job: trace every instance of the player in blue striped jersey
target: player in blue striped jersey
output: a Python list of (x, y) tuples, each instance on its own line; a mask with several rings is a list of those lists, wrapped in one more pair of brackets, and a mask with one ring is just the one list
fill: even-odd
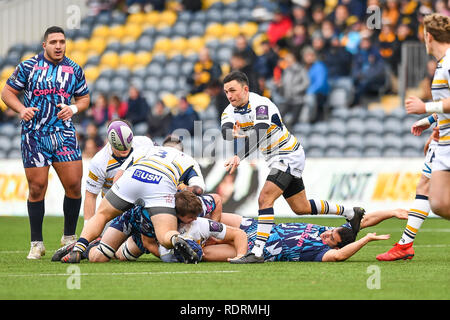
[[(44, 34), (43, 51), (35, 56), (20, 63), (8, 80), (2, 92), (1, 96), (6, 105), (20, 115), (22, 127), (22, 158), (29, 187), (29, 193), (27, 206), (31, 229), (31, 248), (28, 259), (38, 259), (45, 254), (45, 248), (43, 244), (42, 227), (45, 210), (44, 199), (48, 182), (49, 166), (53, 166), (65, 190), (63, 208), (65, 219), (62, 243), (76, 240), (75, 232), (81, 203), (81, 184), (82, 172), (81, 151), (76, 136), (74, 126), (71, 119), (75, 113), (83, 111), (88, 108), (90, 100), (88, 87), (85, 80), (84, 73), (80, 66), (65, 56), (66, 47), (64, 29), (57, 27), (49, 27)], [(23, 103), (17, 97), (22, 90), (24, 94)]]

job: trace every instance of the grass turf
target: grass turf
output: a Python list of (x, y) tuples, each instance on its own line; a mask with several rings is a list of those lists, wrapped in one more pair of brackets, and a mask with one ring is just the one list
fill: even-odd
[[(415, 240), (415, 257), (410, 261), (378, 262), (374, 256), (389, 249), (400, 237), (406, 222), (394, 219), (382, 222), (378, 226), (362, 230), (358, 238), (369, 232), (380, 234), (391, 234), (391, 240), (372, 242), (347, 261), (336, 263), (292, 262), (277, 262), (252, 265), (234, 265), (227, 263), (201, 263), (197, 265), (167, 264), (150, 255), (143, 256), (137, 262), (123, 262), (113, 261), (103, 264), (91, 264), (85, 261), (77, 265), (69, 265), (50, 261), (52, 254), (58, 248), (63, 226), (63, 219), (59, 217), (45, 217), (44, 222), (44, 237), (47, 253), (41, 260), (31, 261), (26, 259), (29, 248), (29, 226), (27, 217), (0, 217), (0, 300), (29, 299), (110, 299), (127, 300), (131, 299), (174, 300), (264, 300), (392, 299), (448, 300), (450, 296), (450, 275), (448, 267), (450, 263), (450, 222), (442, 219), (427, 219)], [(295, 219), (277, 219), (277, 222), (309, 222), (324, 225), (337, 226), (343, 223), (343, 219), (315, 218), (299, 218)], [(374, 274), (371, 270), (374, 266), (379, 267), (379, 289), (369, 289)], [(71, 277), (73, 269), (82, 275), (78, 278)]]

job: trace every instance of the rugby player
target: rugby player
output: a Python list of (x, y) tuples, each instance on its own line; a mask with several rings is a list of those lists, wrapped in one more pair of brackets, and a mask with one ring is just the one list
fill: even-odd
[[(49, 167), (53, 166), (65, 190), (63, 205), (64, 221), (64, 231), (61, 240), (62, 245), (76, 240), (75, 232), (81, 204), (81, 189), (82, 169), (81, 152), (72, 120), (72, 116), (87, 109), (90, 102), (89, 91), (82, 68), (72, 60), (65, 56), (66, 46), (65, 32), (61, 27), (52, 26), (45, 31), (43, 43), (43, 51), (35, 56), (20, 63), (8, 80), (0, 96), (7, 106), (19, 114), (22, 126), (21, 141), (22, 158), (29, 189), (27, 204), (31, 233), (31, 247), (27, 259), (40, 259), (45, 253), (42, 231), (43, 220), (45, 212), (44, 200), (48, 184)], [(24, 94), (23, 103), (17, 98), (22, 90)]]
[(429, 199), (431, 210), (438, 215), (450, 220), (450, 89), (449, 85), (450, 75), (450, 17), (436, 13), (425, 16), (423, 23), (424, 25), (424, 40), (427, 53), (432, 56), (438, 61), (431, 88), (433, 101), (424, 103), (419, 97), (412, 96), (405, 100), (405, 108), (408, 114), (437, 113), (439, 132), (439, 141), (435, 151), (435, 157), (433, 164), (429, 189)]
[[(242, 258), (229, 261), (233, 263), (255, 263), (264, 262), (263, 249), (274, 223), (274, 213), (273, 206), (276, 199), (283, 195), (292, 210), (297, 214), (335, 214), (344, 216), (351, 224), (356, 233), (359, 229), (359, 222), (364, 214), (364, 209), (358, 207), (348, 208), (322, 200), (307, 200), (302, 175), (305, 164), (305, 154), (303, 148), (297, 138), (288, 131), (275, 104), (267, 98), (249, 91), (249, 83), (246, 75), (238, 71), (233, 71), (224, 78), (224, 91), (230, 103), (223, 112), (221, 118), (222, 135), (225, 140), (235, 139), (235, 156), (225, 162), (226, 168), (231, 175), (239, 165), (240, 161), (249, 155), (254, 149), (259, 148), (270, 168), (270, 172), (258, 198), (258, 224), (256, 242), (252, 250)], [(237, 150), (236, 138), (245, 138), (245, 147), (241, 150)]]

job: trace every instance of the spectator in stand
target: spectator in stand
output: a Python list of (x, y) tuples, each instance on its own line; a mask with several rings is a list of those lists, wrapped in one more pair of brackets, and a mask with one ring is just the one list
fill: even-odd
[(287, 46), (290, 51), (297, 55), (297, 59), (299, 60), (301, 58), (300, 53), (303, 49), (306, 46), (310, 45), (310, 37), (308, 32), (307, 25), (303, 24), (295, 24), (291, 32), (289, 32), (289, 34), (286, 40)]
[(103, 93), (99, 94), (93, 106), (87, 110), (89, 116), (97, 126), (101, 127), (102, 126), (108, 121), (108, 111), (107, 98)]
[(337, 5), (333, 13), (332, 12), (333, 21), (335, 28), (338, 32), (339, 33), (343, 33), (345, 30), (347, 26), (347, 20), (350, 16), (348, 7), (346, 5), (340, 4), (338, 5)]
[(200, 119), (197, 113), (193, 108), (187, 101), (186, 97), (181, 97), (179, 101), (177, 108), (177, 113), (173, 117), (170, 125), (169, 132), (172, 133), (178, 129), (185, 129), (194, 137), (194, 133), (195, 121), (199, 121)]
[(200, 11), (202, 8), (202, 0), (181, 0), (181, 10), (189, 11), (193, 12)]
[(284, 59), (285, 68), (283, 70), (281, 80), (277, 82), (278, 90), (284, 101), (278, 104), (282, 116), (285, 121), (288, 117), (285, 116), (290, 114), (290, 120), (287, 124), (289, 129), (292, 129), (293, 125), (298, 122), (298, 119), (303, 107), (306, 91), (309, 85), (309, 78), (306, 70), (297, 60), (296, 55), (290, 51), (285, 54)]
[(109, 121), (116, 118), (120, 118), (127, 119), (128, 105), (126, 102), (120, 100), (120, 99), (117, 95), (113, 95), (109, 100), (108, 111), (108, 119)]
[(360, 104), (362, 96), (373, 94), (377, 94), (385, 82), (386, 74), (385, 63), (379, 54), (379, 50), (374, 46), (372, 44), (369, 38), (364, 38), (361, 40), (359, 52), (354, 57), (354, 61), (352, 71), (352, 76), (355, 87), (355, 97), (354, 104)]
[(382, 11), (382, 19), (383, 23), (388, 23), (393, 26), (396, 26), (399, 21), (400, 16), (399, 5), (399, 1), (397, 0), (388, 0), (383, 4)]
[(146, 122), (145, 116), (150, 110), (149, 106), (145, 98), (141, 96), (139, 90), (135, 86), (131, 86), (129, 89), (128, 107), (127, 116), (127, 120), (130, 121), (133, 126), (139, 123)]
[(329, 51), (329, 45), (325, 40), (320, 32), (321, 31), (317, 31), (311, 36), (312, 42), (311, 40), (311, 45), (314, 50), (316, 53), (318, 59), (323, 61), (327, 52)]
[(269, 42), (271, 46), (275, 46), (278, 41), (287, 35), (289, 31), (292, 27), (292, 22), (290, 17), (284, 15), (280, 10), (276, 10), (273, 15), (272, 21), (270, 22), (267, 30), (267, 34)]
[(5, 106), (3, 108), (0, 102), (0, 125), (3, 123), (12, 123), (16, 125), (20, 125), (20, 120), (18, 116), (17, 118), (17, 113), (11, 109)]
[(437, 0), (435, 3), (435, 9), (436, 13), (439, 13), (443, 15), (450, 16), (450, 4), (448, 1), (444, 0)]
[(339, 36), (338, 32), (336, 30), (332, 21), (330, 20), (325, 20), (322, 24), (321, 29), (321, 33), (326, 42), (329, 42), (335, 36)]
[(266, 79), (266, 80), (272, 78), (274, 69), (277, 66), (279, 57), (275, 50), (270, 45), (269, 40), (265, 40), (261, 42), (261, 48), (262, 54), (257, 57), (254, 68), (258, 74)]
[(337, 88), (344, 88), (347, 92), (348, 96), (353, 95), (354, 88), (353, 83), (351, 76), (351, 69), (353, 56), (342, 46), (337, 36), (334, 36), (331, 41), (329, 50), (325, 54), (324, 62), (327, 67), (328, 71), (328, 79), (330, 86), (330, 90)]
[(325, 20), (326, 16), (323, 9), (323, 6), (319, 4), (320, 5), (315, 5), (312, 9), (312, 21), (308, 26), (308, 33), (312, 35), (314, 32), (322, 30), (321, 29), (322, 24)]
[(148, 124), (148, 129), (147, 133), (151, 138), (158, 137), (162, 138), (166, 136), (169, 132), (169, 127), (172, 121), (172, 115), (169, 109), (167, 108), (162, 100), (159, 100), (152, 109), (152, 111), (149, 115), (148, 120), (147, 118)]
[(246, 74), (247, 77), (249, 81), (249, 88), (251, 92), (254, 92), (260, 94), (260, 90), (258, 82), (258, 77), (257, 73), (253, 70), (252, 66), (248, 65), (246, 60), (244, 56), (243, 55), (238, 53), (234, 53), (230, 59), (230, 63), (231, 71), (240, 71)]
[[(223, 90), (223, 86), (222, 82), (217, 79), (213, 79), (208, 85), (206, 91), (209, 95), (211, 99), (211, 104), (215, 106), (218, 115), (221, 115), (226, 107), (229, 103), (229, 102)], [(220, 121), (219, 117), (218, 118)]]
[(85, 159), (91, 159), (99, 150), (94, 139), (90, 138), (85, 141), (84, 146), (82, 149), (82, 158)]
[(237, 53), (245, 57), (247, 64), (253, 68), (257, 57), (254, 51), (250, 45), (249, 44), (245, 35), (243, 34), (239, 34), (237, 38), (235, 40), (235, 45), (233, 49), (233, 54)]
[(362, 20), (365, 17), (366, 13), (366, 1), (364, 0), (339, 0), (339, 4), (340, 3), (348, 8), (350, 16), (354, 16), (358, 18), (358, 20)]
[(412, 30), (413, 30), (414, 34), (416, 34), (418, 29), (419, 24), (418, 20), (419, 6), (419, 1), (409, 0), (400, 0), (400, 5), (399, 9), (400, 13), (400, 20), (404, 23), (409, 24)]
[(394, 52), (397, 39), (392, 25), (388, 23), (383, 23), (379, 36), (378, 35), (379, 52), (381, 56), (389, 66), (391, 70), (393, 70), (398, 67), (395, 63)]
[(99, 149), (104, 146), (105, 142), (104, 140), (100, 135), (98, 131), (98, 128), (94, 123), (90, 122), (92, 123), (88, 123), (86, 127), (86, 139), (92, 139), (95, 143), (96, 147)]
[(309, 25), (311, 22), (311, 20), (309, 16), (308, 11), (304, 6), (298, 5), (294, 5), (292, 8), (291, 13), (292, 17), (291, 20), (294, 25), (299, 24)]
[(347, 27), (341, 35), (341, 43), (351, 54), (355, 54), (358, 50), (359, 45), (361, 38), (362, 23), (354, 16), (352, 16), (347, 19)]
[(309, 122), (314, 123), (325, 119), (325, 106), (329, 92), (328, 75), (328, 70), (325, 64), (321, 61), (317, 59), (316, 53), (312, 47), (306, 47), (303, 51), (303, 59), (306, 69), (307, 69), (310, 82), (306, 92), (305, 103), (309, 111), (310, 118)]
[(220, 66), (210, 58), (209, 48), (205, 47), (200, 50), (199, 55), (198, 61), (195, 63), (192, 75), (188, 80), (188, 84), (190, 84), (192, 88), (190, 93), (193, 94), (197, 93), (202, 92), (206, 89), (207, 84), (212, 80), (220, 78), (222, 72)]

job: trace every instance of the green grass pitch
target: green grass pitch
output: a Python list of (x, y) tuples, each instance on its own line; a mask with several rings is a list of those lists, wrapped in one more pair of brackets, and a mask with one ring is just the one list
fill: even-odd
[[(47, 253), (41, 260), (33, 261), (25, 259), (29, 249), (29, 226), (27, 217), (0, 217), (0, 300), (68, 299), (169, 300), (321, 300), (361, 299), (368, 300), (391, 299), (448, 300), (450, 296), (450, 221), (434, 218), (426, 220), (415, 241), (415, 257), (412, 261), (378, 262), (374, 256), (389, 249), (400, 237), (406, 222), (394, 219), (382, 222), (378, 226), (362, 230), (358, 238), (370, 231), (379, 234), (391, 233), (391, 240), (372, 242), (347, 261), (336, 263), (277, 262), (252, 265), (234, 265), (227, 263), (201, 263), (197, 265), (167, 264), (150, 255), (143, 256), (137, 262), (122, 262), (114, 261), (103, 264), (94, 264), (83, 261), (72, 269), (67, 269), (74, 266), (50, 261), (53, 251), (57, 249), (63, 226), (63, 219), (59, 217), (44, 217), (44, 237)], [(299, 218), (295, 219), (277, 219), (276, 222), (303, 221), (332, 226), (343, 224), (343, 219), (323, 218)], [(76, 279), (72, 277), (74, 270), (80, 274)], [(77, 231), (79, 235), (82, 224), (81, 219)]]

